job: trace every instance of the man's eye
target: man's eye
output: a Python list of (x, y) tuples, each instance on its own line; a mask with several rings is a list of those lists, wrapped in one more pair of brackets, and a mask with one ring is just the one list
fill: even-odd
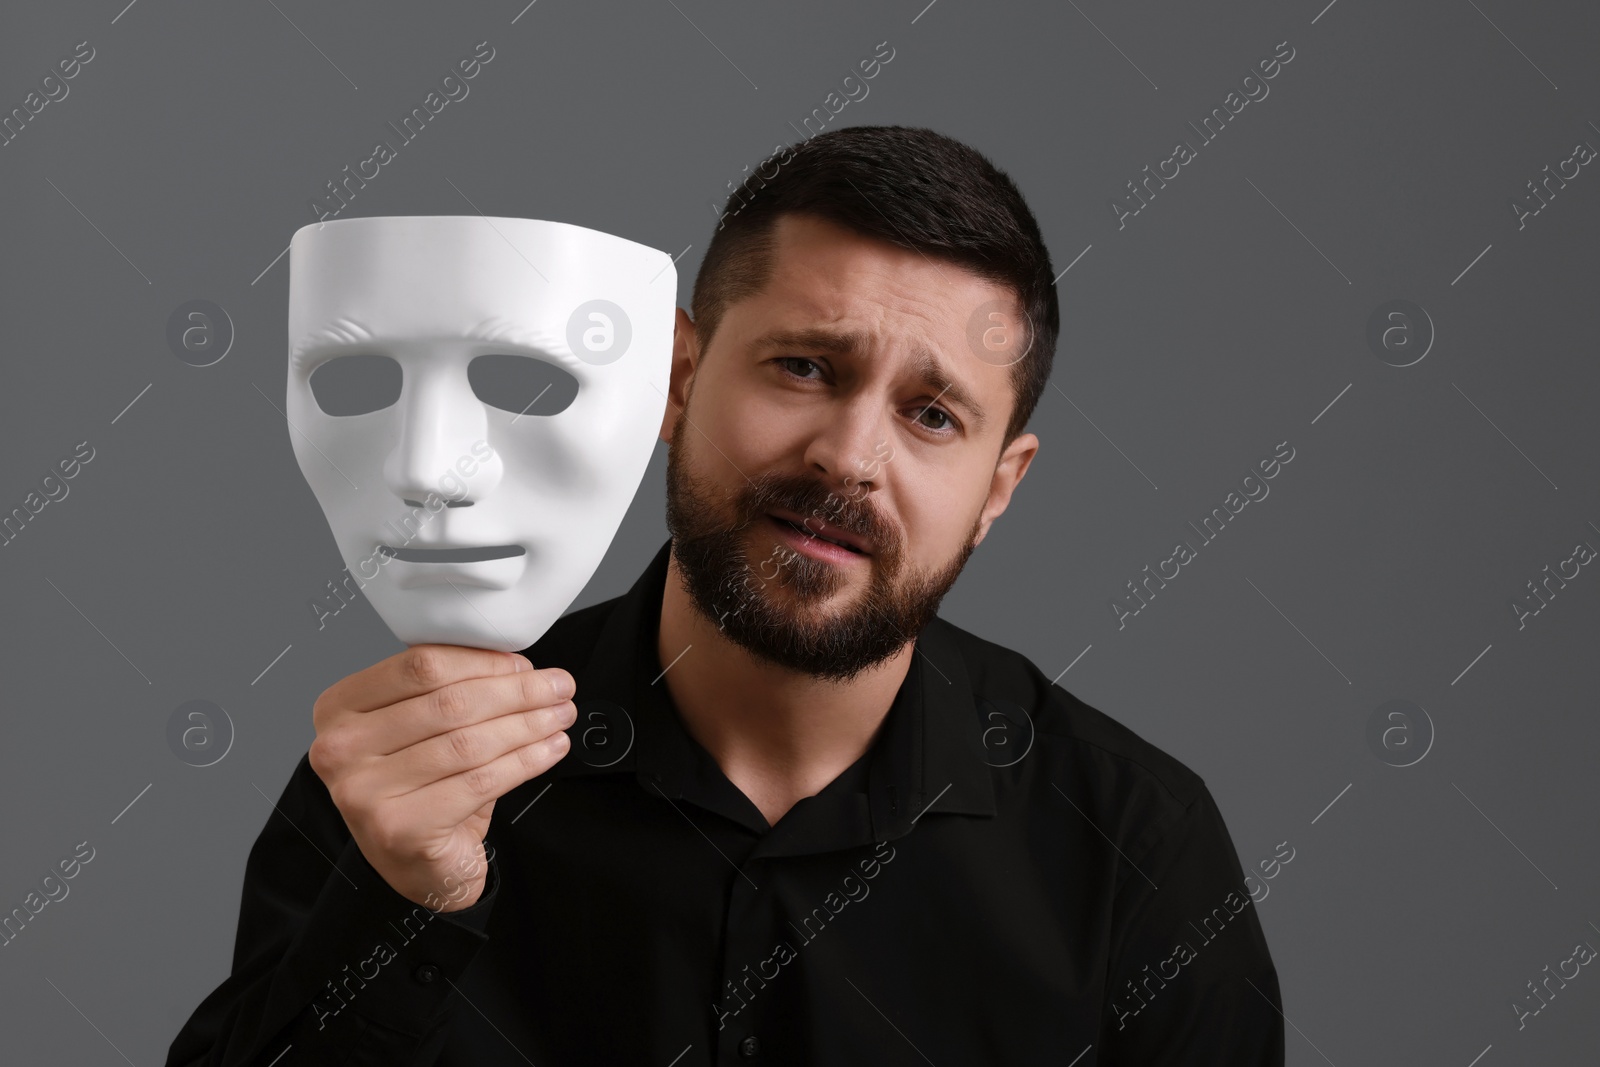
[[(794, 366), (799, 364), (803, 367), (812, 367), (821, 370), (820, 365), (813, 361), (804, 357), (780, 357), (778, 361), (780, 365), (786, 365), (791, 373), (795, 373)], [(808, 378), (808, 375), (796, 373), (796, 377)]]
[(919, 420), (931, 416), (936, 416), (944, 421), (937, 425), (929, 425), (928, 428), (935, 430), (944, 430), (953, 427), (953, 421), (950, 415), (942, 409), (928, 405), (918, 416)]

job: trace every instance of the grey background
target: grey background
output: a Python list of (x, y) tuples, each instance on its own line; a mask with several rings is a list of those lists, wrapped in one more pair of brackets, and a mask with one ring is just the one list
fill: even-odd
[[(1600, 947), (1596, 691), (1600, 580), (1590, 565), (1520, 631), (1511, 600), (1582, 540), (1600, 548), (1594, 420), (1600, 167), (1587, 166), (1521, 231), (1507, 202), (1582, 139), (1600, 147), (1600, 10), (1576, 2), (1525, 7), (1502, 0), (1195, 4), (739, 3), (711, 0), (416, 4), (114, 2), (11, 5), (0, 19), (0, 111), (9, 111), (82, 39), (97, 55), (0, 155), (5, 363), (0, 394), (0, 511), (9, 511), (84, 439), (96, 456), (1, 554), (1, 913), (84, 839), (96, 856), (0, 955), (1, 1058), (34, 1064), (159, 1063), (182, 1021), (228, 972), (245, 855), (312, 734), (311, 703), (328, 684), (402, 648), (362, 600), (318, 628), (306, 601), (341, 571), (332, 537), (295, 464), (282, 414), (288, 237), (313, 217), (307, 203), (484, 39), (496, 58), (349, 206), (351, 215), (488, 213), (560, 219), (619, 233), (677, 255), (683, 305), (727, 184), (782, 142), (885, 39), (895, 56), (832, 124), (925, 124), (976, 146), (1020, 182), (1056, 261), (1063, 321), (1053, 380), (1032, 421), (1043, 448), (1012, 504), (944, 604), (946, 618), (1027, 655), (1063, 685), (1198, 770), (1216, 795), (1247, 868), (1286, 840), (1296, 851), (1258, 908), (1283, 981), (1291, 1064), (1590, 1064), (1600, 1038), (1600, 976), (1586, 969), (1519, 1033), (1511, 1001), (1583, 939)], [(1297, 450), (1270, 489), (1120, 631), (1108, 604), (1285, 439)], [(1107, 205), (1286, 39), (1296, 58), (1121, 231)], [(624, 592), (664, 537), (662, 445), (641, 492), (578, 607)], [(238, 332), (227, 358), (204, 369), (180, 363), (164, 341), (168, 314), (191, 298), (224, 306)], [(1395, 297), (1424, 306), (1438, 337), (1419, 364), (1389, 367), (1365, 343), (1367, 316)], [(1397, 696), (1425, 707), (1437, 735), (1424, 760), (1396, 769), (1367, 746), (1368, 716)], [(192, 698), (225, 707), (237, 735), (222, 761), (195, 769), (168, 750), (168, 717)]]

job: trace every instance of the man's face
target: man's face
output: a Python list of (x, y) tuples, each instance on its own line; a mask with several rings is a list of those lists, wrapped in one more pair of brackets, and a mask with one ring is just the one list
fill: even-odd
[[(980, 357), (968, 340), (979, 308), (1004, 306), (1003, 320), (1021, 316), (1014, 294), (959, 267), (878, 241), (810, 216), (785, 215), (776, 222), (772, 276), (761, 293), (729, 305), (707, 350), (681, 308), (675, 335), (671, 398), (660, 435), (669, 442), (667, 516), (678, 567), (695, 605), (733, 641), (766, 661), (823, 679), (846, 680), (892, 655), (920, 633), (1025, 472), (1039, 442), (1023, 433), (1001, 453), (1001, 441), (1014, 401), (1009, 364), (1019, 358), (989, 345)], [(856, 551), (823, 539), (853, 540)], [(1005, 332), (1009, 341), (1025, 343), (1021, 332)]]

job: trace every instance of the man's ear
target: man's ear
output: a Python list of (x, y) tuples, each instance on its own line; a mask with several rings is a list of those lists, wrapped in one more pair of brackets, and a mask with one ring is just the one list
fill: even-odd
[(980, 514), (979, 529), (974, 544), (978, 544), (986, 537), (991, 525), (1007, 508), (1013, 491), (1023, 478), (1039, 447), (1038, 437), (1031, 433), (1025, 433), (1018, 436), (1004, 451), (999, 459), (991, 481), (989, 495)]
[(685, 309), (679, 306), (676, 310), (673, 338), (673, 346), (668, 397), (658, 435), (660, 440), (670, 445), (676, 421), (686, 405), (690, 383), (698, 363), (699, 355), (695, 324)]

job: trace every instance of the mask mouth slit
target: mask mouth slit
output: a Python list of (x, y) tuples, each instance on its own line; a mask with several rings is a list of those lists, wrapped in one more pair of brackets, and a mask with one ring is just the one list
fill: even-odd
[(519, 545), (486, 546), (438, 549), (396, 548), (386, 545), (379, 545), (379, 551), (385, 555), (404, 562), (423, 563), (471, 563), (520, 556), (525, 554), (525, 549)]
[[(472, 506), (473, 502), (462, 500), (446, 500), (445, 507), (459, 507)], [(427, 506), (424, 502), (407, 499), (403, 499), (403, 503), (409, 507), (422, 508)]]

